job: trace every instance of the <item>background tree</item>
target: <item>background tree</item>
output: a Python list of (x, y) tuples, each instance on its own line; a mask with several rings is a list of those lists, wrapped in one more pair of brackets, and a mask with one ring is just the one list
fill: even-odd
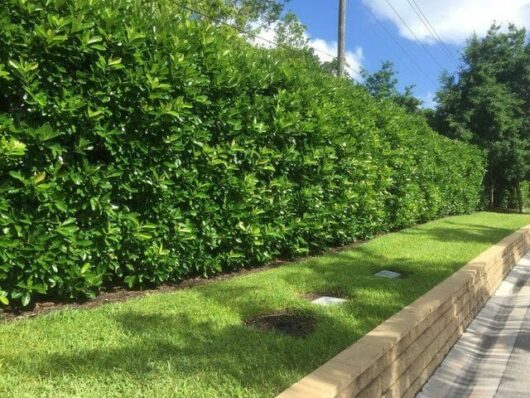
[(394, 64), (390, 61), (385, 61), (379, 70), (371, 74), (363, 69), (362, 74), (364, 81), (364, 85), (372, 96), (378, 99), (388, 99), (392, 100), (400, 105), (410, 112), (415, 113), (419, 111), (422, 101), (416, 98), (412, 92), (414, 86), (409, 86), (405, 87), (404, 91), (400, 92), (397, 87), (398, 82), (397, 75), (394, 69)]
[[(334, 76), (338, 76), (338, 66), (339, 66), (337, 56), (330, 61), (325, 61), (323, 62), (319, 61), (321, 69), (333, 75)], [(344, 78), (348, 79), (355, 84), (359, 83), (358, 82), (349, 72), (349, 66), (347, 63), (344, 72)]]
[(218, 21), (226, 22), (246, 30), (251, 28), (257, 23), (261, 26), (269, 26), (280, 19), (285, 5), (291, 0), (184, 0), (177, 3), (196, 10), (209, 16)]
[(510, 25), (506, 32), (502, 32), (499, 25), (493, 25), (484, 38), (478, 38), (475, 34), (469, 41), (465, 50), (461, 69), (453, 76), (446, 74), (442, 76), (442, 88), (437, 94), (438, 107), (430, 120), (432, 127), (447, 136), (476, 144), (485, 150), (488, 156), (488, 171), (486, 176), (487, 202), (492, 207), (507, 206), (514, 201), (521, 212), (523, 208), (527, 189), (522, 189), (523, 182), (528, 179), (530, 168), (530, 120), (529, 94), (530, 90), (530, 46), (526, 41), (526, 31)]
[(308, 45), (308, 37), (306, 33), (306, 27), (293, 12), (287, 12), (275, 25), (275, 41), (280, 46), (285, 46), (297, 49), (306, 49)]
[[(338, 72), (338, 60), (339, 59), (335, 58), (330, 61), (324, 62), (321, 65), (322, 69), (331, 74), (337, 76)], [(346, 70), (345, 73), (347, 74)]]

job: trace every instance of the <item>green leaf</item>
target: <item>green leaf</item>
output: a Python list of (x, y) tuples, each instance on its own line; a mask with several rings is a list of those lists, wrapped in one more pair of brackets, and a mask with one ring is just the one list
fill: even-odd
[(26, 306), (30, 303), (31, 299), (31, 298), (29, 293), (24, 293), (21, 298), (21, 302), (22, 306)]
[(91, 266), (91, 264), (89, 263), (85, 263), (82, 267), (80, 271), (81, 274), (83, 274), (90, 270)]
[(11, 177), (25, 184), (27, 180), (24, 177), (20, 172), (12, 171), (10, 171), (9, 174)]
[(34, 62), (27, 62), (22, 59), (21, 58), (18, 62), (13, 60), (9, 60), (8, 63), (9, 65), (23, 76), (27, 76), (30, 72), (34, 71), (38, 68), (39, 64)]
[(128, 276), (127, 275), (124, 279), (124, 281), (128, 286), (130, 288), (132, 288), (137, 284), (138, 278), (139, 277), (132, 275)]
[(88, 109), (88, 117), (93, 119), (97, 119), (101, 117), (103, 115), (103, 111), (101, 109), (91, 110), (89, 107)]
[(4, 65), (0, 64), (0, 80), (2, 79), (6, 80), (10, 80), (11, 78), (9, 72), (6, 70), (5, 69)]
[(122, 60), (121, 58), (110, 58), (107, 63), (110, 67), (119, 68), (124, 66), (122, 64), (121, 66)]
[(134, 234), (134, 237), (139, 240), (144, 241), (149, 240), (153, 237), (149, 234), (140, 232), (138, 232)]
[(19, 157), (24, 155), (26, 150), (26, 145), (18, 140), (12, 139), (7, 139), (1, 136), (0, 141), (0, 156), (2, 155), (8, 157)]
[(103, 38), (100, 36), (93, 36), (87, 40), (87, 45), (92, 45), (96, 43), (99, 43), (103, 41)]
[(46, 176), (46, 173), (44, 172), (42, 172), (37, 175), (33, 177), (33, 181), (35, 185), (37, 185), (45, 180)]
[(45, 142), (62, 135), (63, 133), (59, 131), (54, 130), (49, 124), (45, 124), (36, 130), (36, 134), (39, 141), (41, 142)]

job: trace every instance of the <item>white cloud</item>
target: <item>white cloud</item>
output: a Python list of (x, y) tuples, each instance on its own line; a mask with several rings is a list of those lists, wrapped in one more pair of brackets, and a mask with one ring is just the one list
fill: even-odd
[[(330, 62), (337, 56), (338, 46), (336, 41), (328, 41), (318, 38), (311, 38), (306, 32), (305, 37), (308, 41), (308, 45), (315, 50), (315, 55), (319, 58), (321, 62)], [(354, 51), (346, 51), (345, 57), (346, 65), (346, 70), (350, 76), (357, 80), (361, 79), (360, 72), (362, 68), (363, 55), (363, 51), (361, 47), (357, 47)], [(268, 28), (261, 28), (257, 34), (260, 37), (255, 37), (250, 41), (255, 45), (270, 48), (274, 46), (274, 42), (276, 41), (275, 24), (274, 24)], [(257, 23), (255, 28), (259, 26)]]
[(251, 39), (251, 43), (257, 46), (268, 48), (274, 47), (274, 43), (276, 39), (276, 30), (277, 22), (273, 23), (270, 27), (266, 28), (259, 28), (260, 24), (256, 22), (251, 26), (251, 30), (256, 32), (256, 36)]
[[(479, 35), (484, 35), (494, 21), (505, 25), (510, 22), (520, 27), (530, 28), (530, 0), (415, 0), (442, 40), (450, 43), (461, 44), (475, 32)], [(434, 42), (430, 32), (423, 24), (410, 5), (408, 0), (389, 0), (392, 5), (421, 40), (430, 43)], [(381, 18), (392, 21), (398, 28), (401, 35), (414, 41), (414, 38), (405, 25), (394, 12), (385, 0), (364, 0), (367, 5)]]
[(437, 104), (436, 99), (434, 93), (430, 92), (429, 92), (424, 96), (419, 99), (422, 101), (422, 107), (425, 108), (433, 109), (435, 108)]

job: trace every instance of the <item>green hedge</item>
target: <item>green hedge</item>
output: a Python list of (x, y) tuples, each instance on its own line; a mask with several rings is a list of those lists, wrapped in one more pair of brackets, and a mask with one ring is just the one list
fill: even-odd
[(169, 9), (162, 1), (138, 0), (3, 0), (0, 11), (0, 293), (25, 304), (40, 293), (69, 299), (92, 295), (107, 284), (146, 285), (260, 264), (282, 256), (301, 255), (449, 214), (472, 212), (479, 203), (484, 167), (484, 155), (476, 148), (435, 135), (422, 118), (410, 115), (391, 103), (375, 101), (361, 88), (323, 73), (311, 55), (294, 55), (282, 50), (254, 49), (233, 32)]

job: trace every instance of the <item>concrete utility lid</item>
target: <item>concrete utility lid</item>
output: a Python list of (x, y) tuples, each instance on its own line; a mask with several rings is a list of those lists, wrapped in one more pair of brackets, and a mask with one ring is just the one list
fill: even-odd
[(374, 275), (377, 276), (392, 279), (399, 278), (401, 275), (402, 274), (392, 271), (387, 270), (383, 270), (378, 272)]
[(311, 301), (311, 303), (319, 305), (327, 306), (334, 305), (338, 305), (343, 303), (347, 301), (346, 299), (328, 296), (323, 296)]

